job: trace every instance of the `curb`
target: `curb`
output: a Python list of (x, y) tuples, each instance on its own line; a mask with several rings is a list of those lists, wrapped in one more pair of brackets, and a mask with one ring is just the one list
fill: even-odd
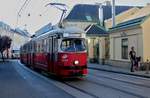
[(98, 70), (103, 71), (116, 73), (121, 74), (129, 75), (136, 76), (144, 78), (150, 78), (150, 76), (137, 74), (128, 72), (117, 71), (106, 69), (97, 68), (93, 67), (87, 67), (90, 69)]

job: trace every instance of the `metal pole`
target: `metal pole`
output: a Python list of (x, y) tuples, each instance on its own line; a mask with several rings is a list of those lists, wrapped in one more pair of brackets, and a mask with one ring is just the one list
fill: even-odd
[(112, 0), (112, 25), (114, 28), (115, 24), (115, 0)]
[(63, 26), (63, 22), (62, 24), (64, 16), (66, 12), (66, 10), (63, 10), (62, 13), (59, 23), (59, 26), (62, 27)]

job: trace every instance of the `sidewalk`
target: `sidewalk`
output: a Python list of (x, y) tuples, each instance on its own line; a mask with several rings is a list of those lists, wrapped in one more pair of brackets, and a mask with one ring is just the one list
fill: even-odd
[(118, 67), (113, 66), (109, 65), (105, 65), (97, 64), (89, 63), (88, 66), (88, 68), (98, 70), (104, 71), (117, 73), (129, 75), (137, 76), (146, 78), (150, 78), (150, 70), (148, 74), (146, 74), (146, 71), (140, 71), (130, 72), (130, 69)]

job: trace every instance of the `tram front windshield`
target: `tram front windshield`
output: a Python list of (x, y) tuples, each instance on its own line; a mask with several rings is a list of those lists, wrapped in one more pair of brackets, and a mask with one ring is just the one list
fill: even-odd
[(63, 39), (61, 45), (61, 49), (64, 51), (71, 52), (84, 51), (86, 50), (85, 44), (85, 40), (80, 38), (81, 39), (77, 38), (73, 39), (74, 38), (69, 38), (67, 39)]

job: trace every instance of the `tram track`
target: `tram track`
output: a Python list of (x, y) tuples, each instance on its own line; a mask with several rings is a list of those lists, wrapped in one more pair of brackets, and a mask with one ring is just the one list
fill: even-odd
[[(49, 79), (53, 79), (57, 81), (57, 87), (58, 85), (58, 84), (61, 85), (64, 84), (65, 85), (70, 87), (74, 89), (87, 95), (91, 97), (89, 98), (100, 98), (100, 97), (96, 95), (91, 93), (92, 92), (87, 91), (80, 87), (75, 86), (71, 83), (64, 81), (58, 79), (58, 81), (55, 77), (55, 79), (47, 74), (43, 73), (41, 73), (41, 75), (48, 78)], [(118, 89), (118, 88), (107, 85), (100, 83), (95, 82), (88, 79), (88, 81), (86, 78), (86, 82), (88, 82), (99, 86), (103, 86), (107, 88), (110, 88), (117, 91), (130, 95), (134, 96), (138, 98), (148, 98), (139, 94), (137, 94), (130, 92), (120, 89)], [(61, 84), (60, 84), (58, 82), (63, 83)]]
[(119, 91), (126, 94), (136, 96), (134, 97), (143, 98), (148, 98), (148, 97), (138, 94), (133, 93), (122, 89), (116, 88), (118, 87), (108, 85), (100, 82), (101, 81), (97, 82), (89, 80), (87, 80), (87, 81), (100, 86), (104, 86), (104, 87), (113, 89), (117, 91)]
[[(148, 98), (148, 97), (138, 94), (134, 93), (121, 89), (120, 89), (116, 87), (105, 84), (99, 81), (95, 82), (96, 81), (92, 81), (92, 79), (87, 79), (84, 81), (91, 83), (98, 86), (97, 87), (99, 86), (100, 87), (104, 86), (102, 87), (113, 89), (113, 90), (121, 92), (128, 95), (135, 96), (137, 98)], [(87, 91), (83, 89), (85, 88), (81, 88), (76, 86), (71, 83), (66, 82), (62, 82), (65, 84), (78, 90), (89, 94), (90, 96), (91, 94)], [(95, 98), (101, 98), (93, 94), (91, 95)], [(120, 98), (121, 98), (121, 97), (120, 96)]]
[[(71, 80), (67, 80), (65, 81), (60, 79), (56, 79), (58, 78), (52, 77), (51, 75), (44, 73), (42, 73), (40, 74), (50, 79), (53, 79), (65, 85), (70, 87), (83, 93), (92, 97), (93, 98), (100, 98), (100, 97), (93, 94), (87, 91), (82, 89), (82, 88), (77, 87), (73, 85), (68, 82), (66, 82)], [(74, 79), (72, 80), (71, 81), (75, 80)], [(77, 80), (77, 79), (76, 78), (76, 80)], [(80, 81), (80, 80), (79, 79), (79, 81)]]
[(102, 75), (98, 75), (90, 73), (90, 74), (95, 76), (95, 77), (108, 79), (113, 80), (119, 82), (117, 81), (130, 84), (143, 87), (148, 88), (150, 88), (150, 85), (146, 85), (142, 84), (129, 81), (128, 81), (121, 79), (113, 78), (106, 76)]
[(94, 98), (100, 98), (100, 97), (93, 94), (89, 92), (77, 87), (70, 84), (66, 82), (62, 82), (62, 83), (71, 87), (82, 92), (91, 96)]
[(61, 83), (70, 87), (83, 93), (87, 95), (91, 96), (91, 98), (100, 98), (100, 97), (93, 94), (89, 92), (77, 87), (72, 85), (68, 82), (67, 81), (69, 80), (64, 81), (60, 79), (60, 80), (56, 78), (49, 75), (49, 74), (42, 73), (40, 74), (50, 79), (53, 79)]
[[(62, 89), (72, 95), (76, 97), (77, 97), (74, 93), (74, 92), (81, 94), (78, 98), (84, 98), (82, 97), (81, 96), (81, 95), (86, 96), (88, 96), (85, 98), (102, 98), (98, 96), (100, 95), (93, 94), (91, 91), (89, 91), (86, 89), (82, 87), (78, 87), (77, 85), (74, 85), (75, 82), (77, 83), (79, 81), (75, 81), (74, 83), (74, 80), (73, 83), (69, 81), (64, 81), (56, 80), (52, 80), (51, 82), (53, 81), (53, 84), (60, 88), (61, 89)], [(137, 94), (130, 92), (120, 89), (119, 89), (115, 87), (110, 86), (106, 84), (100, 83), (100, 82), (98, 83), (94, 81), (89, 78), (86, 78), (88, 79), (84, 79), (86, 80), (82, 82), (90, 83), (94, 85), (97, 85), (97, 87), (101, 87), (102, 86), (108, 88), (110, 88), (116, 91), (123, 92), (121, 93), (127, 94), (133, 96), (135, 96), (137, 98), (149, 98), (144, 96), (143, 96), (139, 94)], [(45, 77), (49, 80), (53, 79), (50, 77), (49, 76), (49, 75), (41, 73), (40, 74), (38, 73), (40, 75)], [(26, 69), (28, 69), (29, 71), (33, 71), (31, 70), (30, 69), (26, 67)], [(74, 91), (73, 93), (71, 92), (70, 91), (70, 90)], [(65, 89), (68, 88), (70, 89)], [(120, 96), (119, 98), (121, 98)]]

